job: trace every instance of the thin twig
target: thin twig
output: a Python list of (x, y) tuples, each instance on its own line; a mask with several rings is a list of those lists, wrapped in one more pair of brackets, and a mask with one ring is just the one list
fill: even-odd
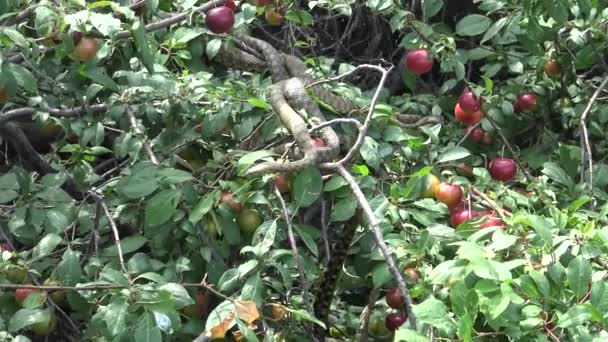
[[(227, 0), (212, 0), (199, 7), (195, 8), (190, 11), (182, 13), (177, 14), (168, 18), (149, 24), (144, 27), (145, 32), (151, 32), (159, 30), (170, 26), (178, 23), (187, 19), (192, 13), (205, 12), (215, 7), (221, 6), (225, 4)], [(115, 35), (115, 39), (123, 39), (128, 38), (132, 35), (132, 31), (128, 30), (123, 31), (119, 32)]]
[(108, 110), (109, 106), (105, 104), (95, 104), (97, 105), (81, 106), (67, 109), (55, 108), (38, 109), (30, 107), (26, 107), (15, 109), (0, 113), (0, 126), (4, 125), (7, 122), (24, 118), (30, 118), (37, 112), (45, 112), (54, 117), (78, 117), (89, 111), (92, 113), (101, 113)]
[[(372, 98), (366, 119), (365, 120), (362, 127), (359, 128), (359, 133), (356, 141), (346, 155), (342, 159), (337, 162), (320, 164), (320, 166), (324, 168), (335, 169), (342, 167), (344, 164), (349, 162), (359, 150), (362, 145), (371, 121), (374, 110), (383, 86), (386, 81), (387, 77), (393, 66), (388, 69), (385, 69), (379, 66), (364, 64), (357, 66), (353, 71), (359, 68), (373, 69), (382, 73), (382, 77)], [(342, 75), (349, 74), (347, 73)]]
[(588, 159), (589, 184), (591, 194), (593, 190), (593, 164), (592, 153), (587, 130), (586, 119), (598, 97), (608, 83), (608, 76), (606, 76), (600, 85), (593, 94), (581, 116), (580, 121), (583, 132), (582, 133), (582, 155), (583, 153), (581, 172), (581, 181), (584, 181), (585, 163), (586, 159)]
[(509, 213), (499, 206), (497, 203), (484, 193), (472, 186), (470, 187), (471, 191), (476, 195), (486, 202), (497, 212), (501, 219), (503, 219), (507, 216), (513, 215)]
[(124, 274), (127, 276), (130, 285), (132, 284), (132, 280), (128, 271), (126, 267), (122, 250), (121, 243), (116, 223), (113, 218), (107, 206), (100, 195), (94, 194), (95, 198), (99, 200), (104, 213), (110, 224), (114, 237), (115, 243), (117, 247), (118, 256), (120, 264)]
[(324, 198), (321, 201), (321, 224), (322, 228), (321, 233), (325, 250), (325, 263), (326, 267), (329, 263), (331, 258), (331, 252), (328, 234), (327, 213), (327, 207), (326, 209), (327, 204)]
[(368, 221), (370, 227), (374, 235), (375, 240), (383, 255), (390, 271), (395, 279), (404, 298), (406, 312), (412, 329), (416, 330), (416, 318), (412, 309), (413, 305), (411, 296), (404, 280), (392, 256), (389, 251), (385, 241), (377, 219), (370, 205), (355, 179), (342, 165), (338, 165), (335, 170), (344, 178), (351, 188)]
[(293, 227), (285, 201), (282, 196), (279, 190), (275, 184), (274, 189), (275, 194), (279, 200), (287, 227), (287, 232), (290, 245), (292, 251), (294, 255), (300, 278), (303, 290), (302, 295), (305, 303), (308, 303), (308, 291), (309, 287), (300, 255), (299, 255), (295, 238), (293, 231)]
[(368, 303), (361, 313), (360, 318), (361, 323), (359, 328), (360, 332), (358, 342), (368, 342), (368, 330), (370, 318), (372, 312), (375, 304), (378, 298), (379, 298), (380, 292), (379, 288), (373, 288), (368, 298)]
[(149, 141), (147, 137), (141, 129), (138, 124), (134, 114), (130, 106), (128, 106), (126, 111), (128, 118), (129, 116), (130, 123), (132, 127), (136, 134), (140, 136), (143, 141), (143, 145), (146, 152), (151, 162), (156, 165), (159, 165), (159, 162), (152, 149), (150, 145)]

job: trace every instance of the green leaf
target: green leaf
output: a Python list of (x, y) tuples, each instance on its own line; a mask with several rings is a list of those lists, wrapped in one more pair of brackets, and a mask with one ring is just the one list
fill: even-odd
[(69, 286), (73, 286), (77, 284), (81, 279), (83, 274), (80, 264), (80, 252), (67, 249), (64, 253), (62, 259), (59, 263), (56, 270), (57, 277), (61, 282), (61, 283)]
[(167, 292), (170, 296), (174, 304), (176, 309), (180, 309), (188, 305), (194, 304), (194, 302), (189, 295), (187, 291), (182, 285), (174, 283), (168, 283), (159, 287), (157, 290)]
[(471, 155), (471, 154), (467, 149), (462, 147), (456, 146), (457, 147), (452, 147), (447, 149), (437, 158), (437, 162), (439, 163), (443, 163), (456, 160), (462, 159), (467, 157)]
[(154, 56), (153, 56), (149, 45), (146, 39), (146, 35), (143, 24), (140, 20), (136, 20), (133, 24), (131, 29), (137, 51), (144, 65), (150, 74), (154, 72)]
[(186, 171), (176, 169), (172, 168), (164, 168), (158, 172), (158, 177), (162, 179), (160, 179), (160, 183), (167, 185), (180, 184), (192, 180), (192, 174)]
[(324, 189), (323, 187), (324, 192), (331, 192), (339, 189), (348, 184), (344, 178), (338, 175), (332, 175), (332, 176), (324, 185)]
[(270, 110), (272, 107), (267, 103), (261, 99), (257, 98), (248, 98), (247, 101), (252, 105), (258, 108), (260, 108), (266, 110)]
[(113, 17), (111, 13), (104, 14), (95, 12), (89, 12), (89, 19), (92, 25), (101, 33), (106, 36), (110, 36), (121, 29), (121, 21), (118, 19)]
[(527, 222), (544, 241), (546, 246), (553, 246), (553, 237), (551, 231), (552, 224), (544, 217), (539, 216), (535, 215), (527, 215)]
[(18, 197), (20, 195), (14, 190), (0, 190), (0, 204), (6, 204), (12, 201)]
[(177, 206), (181, 198), (181, 192), (173, 189), (167, 189), (161, 191), (153, 196), (147, 203), (145, 209), (145, 223), (147, 227), (159, 226), (170, 220), (177, 210)]
[(295, 23), (304, 25), (309, 26), (313, 24), (314, 20), (312, 16), (309, 12), (302, 10), (298, 10), (296, 11), (290, 11), (286, 13), (285, 17), (287, 20)]
[(185, 44), (198, 37), (202, 35), (204, 33), (202, 32), (198, 32), (190, 28), (186, 27), (179, 27), (175, 32), (172, 38), (177, 44)]
[(557, 164), (553, 162), (547, 162), (543, 164), (543, 168), (542, 172), (548, 177), (553, 180), (561, 184), (570, 188), (574, 186), (574, 184), (572, 180), (562, 168)]
[(567, 270), (567, 278), (570, 289), (572, 290), (578, 299), (580, 299), (584, 297), (588, 290), (589, 285), (591, 284), (592, 272), (591, 266), (588, 260), (579, 255), (569, 263)]
[(194, 224), (200, 221), (212, 208), (215, 201), (219, 194), (219, 191), (214, 191), (210, 193), (208, 193), (199, 200), (199, 201), (193, 208), (189, 216), (189, 221)]
[[(148, 240), (142, 236), (129, 236), (122, 239), (121, 238), (120, 243), (123, 254), (128, 254), (138, 250), (146, 244)], [(101, 252), (101, 256), (106, 257), (114, 257), (118, 256), (118, 247), (114, 244), (106, 248)]]
[(571, 328), (588, 323), (591, 319), (593, 310), (591, 306), (587, 304), (580, 305), (580, 304), (570, 308), (565, 314), (559, 315), (558, 322), (558, 327), (563, 328)]
[(442, 9), (443, 5), (443, 0), (423, 0), (422, 3), (422, 7), (424, 18), (428, 20), (430, 18), (436, 15)]
[(591, 290), (590, 297), (590, 302), (597, 311), (602, 312), (606, 312), (608, 309), (608, 287), (605, 282), (601, 281), (599, 282), (594, 282)]
[(127, 328), (129, 304), (127, 303), (126, 298), (120, 297), (115, 297), (111, 303), (105, 308), (103, 318), (105, 322), (111, 336), (117, 336), (126, 332)]
[(28, 48), (30, 47), (28, 42), (26, 38), (19, 32), (11, 28), (5, 26), (4, 28), (3, 26), (1, 33), (7, 36), (9, 39), (22, 48)]
[(473, 14), (465, 17), (460, 20), (456, 25), (456, 34), (463, 36), (475, 36), (484, 33), (489, 27), (492, 23), (491, 19), (485, 16), (477, 14)]
[(259, 271), (252, 275), (253, 276), (248, 277), (241, 291), (241, 300), (252, 300), (256, 302), (256, 305), (261, 306), (263, 300), (262, 296), (264, 292), (265, 287)]
[(31, 93), (37, 93), (37, 87), (38, 87), (36, 79), (32, 73), (27, 69), (18, 64), (13, 63), (7, 65), (6, 69), (11, 73), (17, 84)]
[(36, 246), (34, 247), (32, 255), (33, 258), (37, 259), (47, 255), (54, 251), (58, 245), (62, 242), (62, 238), (56, 234), (52, 233), (44, 236)]
[(216, 38), (209, 41), (206, 46), (206, 53), (209, 58), (212, 59), (216, 56), (219, 51), (221, 47), (222, 41), (221, 39)]
[(317, 200), (322, 191), (323, 182), (320, 171), (316, 166), (311, 166), (299, 172), (296, 176), (294, 181), (292, 194), (294, 195), (294, 199), (297, 205), (302, 208), (308, 207)]
[(9, 324), (8, 330), (13, 333), (37, 323), (49, 322), (51, 318), (51, 313), (49, 309), (20, 309), (12, 315)]
[(294, 319), (301, 321), (302, 320), (314, 323), (321, 327), (325, 329), (326, 325), (308, 312), (307, 310), (303, 309), (293, 309), (287, 306), (283, 306), (284, 310), (292, 314)]
[(419, 322), (428, 324), (432, 326), (447, 335), (451, 335), (455, 329), (455, 324), (448, 313), (447, 306), (441, 301), (432, 296), (421, 303), (413, 306), (413, 310)]
[(82, 72), (82, 74), (97, 83), (115, 92), (119, 92), (120, 90), (119, 86), (117, 85), (111, 77), (107, 75), (105, 68), (98, 67), (94, 65), (87, 64)]
[(140, 317), (138, 321), (134, 336), (135, 342), (162, 342), (162, 337), (160, 329), (156, 325), (153, 319), (148, 312), (144, 312)]
[(380, 154), (378, 150), (379, 145), (373, 138), (366, 136), (361, 147), (360, 152), (361, 155), (367, 164), (373, 168), (377, 168), (380, 164)]
[(274, 152), (267, 150), (257, 150), (259, 151), (250, 152), (244, 155), (238, 160), (237, 167), (237, 171), (240, 176), (243, 176), (249, 167), (259, 160), (272, 156)]
[(489, 40), (495, 36), (507, 23), (509, 21), (509, 17), (504, 17), (502, 18), (501, 18), (497, 21), (493, 23), (491, 27), (486, 31), (480, 43), (481, 44)]
[(159, 186), (157, 179), (157, 168), (152, 165), (148, 165), (136, 170), (131, 176), (121, 179), (117, 184), (116, 191), (130, 199), (139, 199), (147, 196), (156, 191)]
[(345, 221), (351, 218), (355, 213), (358, 203), (354, 197), (350, 196), (349, 197), (343, 198), (337, 201), (333, 207), (330, 222), (336, 222)]
[(402, 326), (397, 330), (395, 332), (394, 342), (429, 342), (429, 338), (427, 336), (423, 335), (416, 331), (409, 329), (403, 328), (403, 326)]

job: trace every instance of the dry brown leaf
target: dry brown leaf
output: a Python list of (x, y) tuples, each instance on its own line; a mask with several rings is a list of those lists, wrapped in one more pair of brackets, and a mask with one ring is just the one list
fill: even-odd
[(260, 317), (260, 315), (257, 309), (256, 305), (254, 301), (235, 301), (236, 312), (237, 312), (239, 318), (241, 319), (249, 325), (250, 325)]
[(229, 314), (223, 321), (223, 322), (215, 326), (210, 329), (211, 334), (210, 338), (213, 339), (217, 339), (224, 338), (226, 334), (226, 332), (230, 329), (232, 321), (234, 320), (234, 314)]

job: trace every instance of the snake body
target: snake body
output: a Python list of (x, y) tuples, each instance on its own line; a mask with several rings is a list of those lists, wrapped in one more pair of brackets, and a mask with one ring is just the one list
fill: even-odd
[[(325, 147), (313, 147), (307, 121), (296, 111), (304, 109), (311, 120), (318, 124), (326, 121), (320, 109), (307, 93), (306, 89), (309, 85), (311, 94), (341, 113), (349, 113), (357, 109), (352, 102), (318, 85), (312, 85), (313, 79), (307, 72), (306, 64), (297, 57), (279, 52), (268, 43), (242, 33), (236, 33), (234, 45), (222, 44), (215, 58), (225, 67), (252, 72), (261, 72), (270, 69), (272, 84), (269, 97), (271, 105), (286, 128), (290, 131), (298, 147), (293, 155), (298, 159), (293, 161), (283, 162), (266, 162), (255, 165), (248, 170), (247, 174), (253, 176), (276, 172), (285, 173), (297, 171), (316, 164), (330, 161), (335, 158), (339, 152), (339, 137), (331, 127), (326, 127), (320, 130), (320, 134), (326, 143)], [(315, 300), (313, 305), (315, 314), (320, 320), (328, 324), (329, 313), (337, 282), (352, 239), (360, 221), (353, 218), (344, 228), (334, 248), (334, 253), (323, 274), (316, 283), (314, 294)], [(395, 118), (406, 127), (417, 127), (415, 120), (411, 122), (412, 116)], [(420, 125), (429, 123), (433, 120), (423, 118)], [(319, 335), (325, 335), (326, 331), (316, 330)]]
[[(238, 47), (223, 44), (216, 57), (219, 62), (228, 67), (249, 71), (262, 71), (266, 69), (270, 70), (273, 84), (270, 91), (270, 103), (284, 125), (290, 132), (294, 138), (298, 147), (298, 160), (283, 162), (267, 162), (255, 165), (248, 170), (247, 174), (253, 176), (276, 172), (286, 173), (293, 172), (318, 163), (330, 161), (337, 156), (339, 149), (339, 138), (331, 127), (326, 127), (320, 130), (320, 134), (327, 146), (322, 147), (314, 147), (311, 143), (312, 139), (309, 133), (307, 123), (296, 111), (305, 110), (311, 120), (318, 124), (326, 121), (324, 116), (316, 104), (310, 97), (306, 91), (306, 85), (312, 83), (311, 77), (306, 74), (306, 64), (297, 57), (281, 53), (265, 41), (238, 32), (235, 36), (235, 42)], [(351, 110), (354, 106), (332, 94), (320, 86), (312, 86), (313, 94), (333, 107), (343, 110)]]

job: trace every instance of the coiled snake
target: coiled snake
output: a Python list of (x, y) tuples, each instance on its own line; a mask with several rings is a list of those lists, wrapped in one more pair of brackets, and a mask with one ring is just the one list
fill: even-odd
[[(229, 68), (253, 72), (270, 71), (272, 83), (269, 99), (272, 107), (279, 116), (283, 124), (293, 136), (300, 152), (295, 154), (301, 159), (282, 162), (266, 162), (255, 165), (247, 171), (247, 175), (254, 176), (269, 173), (286, 173), (298, 171), (308, 166), (330, 161), (338, 156), (339, 150), (339, 138), (331, 127), (322, 128), (319, 133), (326, 143), (326, 147), (313, 147), (307, 123), (296, 111), (304, 109), (309, 116), (317, 124), (325, 122), (325, 118), (317, 105), (306, 92), (306, 87), (314, 81), (306, 72), (307, 68), (304, 62), (297, 57), (279, 52), (267, 42), (241, 33), (236, 33), (234, 37), (234, 46), (223, 43), (214, 59)], [(314, 309), (316, 317), (327, 324), (330, 306), (337, 281), (355, 231), (359, 224), (359, 220), (347, 223), (336, 243), (334, 253), (325, 271), (316, 285)], [(350, 101), (341, 97), (318, 85), (310, 86), (312, 94), (341, 113), (349, 113), (358, 109)], [(415, 128), (425, 124), (437, 122), (437, 117), (423, 117), (416, 115), (395, 116), (402, 127)]]

